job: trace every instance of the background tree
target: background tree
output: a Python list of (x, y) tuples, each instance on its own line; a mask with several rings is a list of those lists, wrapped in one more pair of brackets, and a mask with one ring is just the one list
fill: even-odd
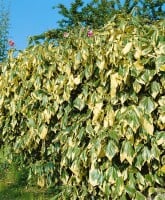
[(34, 41), (45, 40), (55, 39), (57, 40), (63, 36), (63, 32), (68, 31), (68, 30), (81, 24), (81, 25), (88, 26), (92, 28), (99, 28), (103, 26), (116, 14), (122, 13), (123, 14), (128, 14), (132, 13), (132, 15), (136, 15), (147, 18), (152, 21), (161, 18), (165, 17), (165, 0), (91, 0), (90, 3), (85, 4), (82, 0), (74, 0), (68, 9), (64, 4), (60, 4), (56, 7), (53, 7), (54, 9), (58, 9), (60, 14), (63, 16), (62, 20), (58, 20), (59, 28), (52, 30), (46, 32), (36, 36), (30, 37), (30, 42)]
[(165, 11), (163, 10), (163, 6), (165, 6), (165, 1), (163, 0), (109, 0), (93, 0), (89, 3), (85, 5), (83, 1), (81, 0), (76, 0), (71, 4), (70, 8), (67, 8), (64, 4), (60, 4), (56, 7), (59, 9), (59, 13), (64, 17), (62, 20), (58, 21), (60, 27), (62, 28), (66, 28), (70, 27), (75, 26), (79, 23), (92, 26), (94, 28), (98, 28), (102, 26), (107, 23), (114, 14), (119, 13), (123, 13), (127, 14), (131, 13), (135, 8), (137, 16), (138, 15), (143, 16), (152, 20), (155, 20), (165, 16)]
[(3, 0), (0, 0), (0, 61), (4, 60), (5, 56), (6, 57), (8, 42), (9, 25), (9, 11), (6, 7)]

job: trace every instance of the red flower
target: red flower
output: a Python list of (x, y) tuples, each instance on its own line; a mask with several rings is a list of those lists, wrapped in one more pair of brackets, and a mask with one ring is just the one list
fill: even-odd
[(9, 40), (8, 43), (12, 48), (15, 44), (13, 40)]
[(65, 38), (69, 37), (69, 33), (65, 32), (64, 31), (63, 37)]
[(92, 37), (93, 35), (93, 31), (92, 30), (88, 30), (87, 35), (88, 37)]

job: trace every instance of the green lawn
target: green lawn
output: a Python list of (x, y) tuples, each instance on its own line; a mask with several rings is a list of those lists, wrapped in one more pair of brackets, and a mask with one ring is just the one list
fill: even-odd
[(17, 165), (15, 164), (8, 165), (6, 161), (5, 162), (4, 156), (0, 150), (0, 200), (47, 200), (49, 199), (50, 200), (53, 196), (50, 190), (48, 190), (42, 189), (36, 186), (27, 186), (27, 172), (24, 170), (19, 169)]
[(4, 169), (2, 165), (0, 167), (0, 199), (5, 200), (34, 200), (43, 200), (50, 199), (51, 197), (51, 195), (46, 191), (42, 189), (36, 187), (30, 186), (26, 186), (26, 180), (24, 183), (24, 177), (23, 177), (21, 172), (16, 171), (16, 167), (14, 170), (14, 168)]

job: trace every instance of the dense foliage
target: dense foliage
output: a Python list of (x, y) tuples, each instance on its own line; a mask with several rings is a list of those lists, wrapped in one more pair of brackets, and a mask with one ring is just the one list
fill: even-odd
[(9, 162), (16, 155), (20, 157), (25, 165), (29, 167), (29, 179), (36, 177), (38, 185), (42, 187), (53, 184), (57, 193), (55, 199), (131, 199), (142, 200), (160, 193), (164, 192), (165, 157), (164, 153), (165, 147), (165, 21), (158, 21), (152, 24), (147, 24), (141, 19), (135, 17), (119, 15), (115, 17), (103, 28), (98, 30), (90, 30), (82, 28), (76, 28), (69, 32), (57, 45), (53, 43), (45, 43), (29, 47), (15, 56), (12, 49), (10, 53), (7, 64), (3, 65), (0, 77), (0, 145), (10, 145), (9, 156)]
[(8, 37), (9, 21), (9, 12), (7, 8), (6, 9), (5, 4), (3, 0), (0, 0), (0, 62), (3, 61), (7, 54)]

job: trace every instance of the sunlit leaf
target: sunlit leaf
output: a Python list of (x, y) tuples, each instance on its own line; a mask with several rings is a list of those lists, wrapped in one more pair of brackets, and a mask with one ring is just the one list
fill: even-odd
[(132, 162), (134, 158), (134, 150), (131, 143), (128, 141), (124, 141), (122, 144), (121, 150), (120, 153), (120, 159), (122, 163), (125, 159), (126, 160), (130, 163), (131, 166), (132, 164)]
[(74, 107), (81, 111), (85, 106), (85, 103), (82, 98), (77, 97), (74, 101)]
[(165, 71), (165, 56), (164, 55), (160, 55), (158, 58), (157, 56), (156, 63), (157, 70), (164, 71)]
[(89, 171), (89, 182), (93, 187), (101, 184), (102, 182), (102, 176), (99, 170), (94, 168), (91, 168)]
[(140, 102), (139, 106), (143, 109), (144, 112), (149, 114), (153, 112), (155, 110), (156, 106), (155, 102), (151, 99), (153, 98), (148, 97), (144, 97)]
[(113, 140), (111, 140), (107, 143), (109, 144), (107, 145), (105, 153), (109, 160), (111, 161), (114, 156), (118, 151), (118, 147), (117, 146)]
[(122, 51), (123, 54), (125, 55), (126, 54), (131, 50), (132, 46), (132, 42), (129, 42), (129, 44), (128, 42)]
[(43, 125), (40, 129), (41, 130), (40, 134), (40, 138), (44, 140), (48, 132), (48, 128), (47, 127)]

